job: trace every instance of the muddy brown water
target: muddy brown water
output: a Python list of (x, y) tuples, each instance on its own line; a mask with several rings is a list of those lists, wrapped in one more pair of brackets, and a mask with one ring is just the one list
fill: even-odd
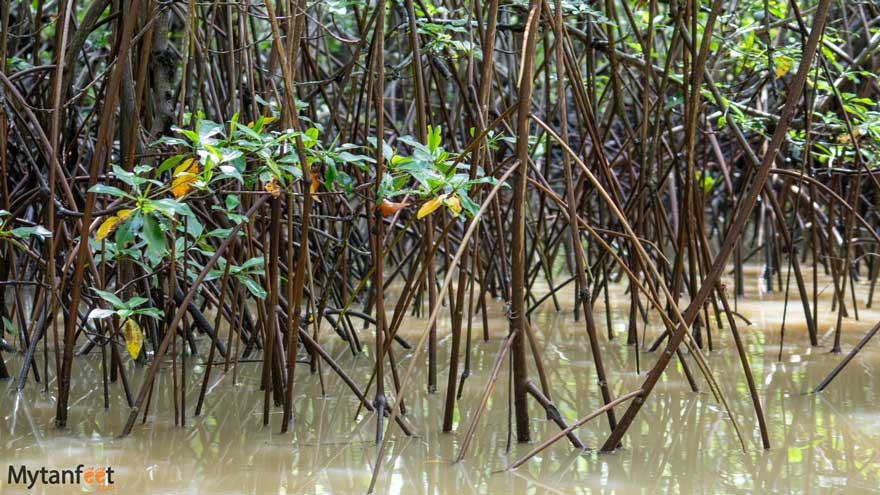
[[(698, 377), (702, 392), (692, 393), (680, 367), (673, 362), (624, 439), (624, 449), (611, 454), (577, 453), (563, 440), (512, 472), (503, 469), (535, 445), (508, 444), (507, 368), (506, 364), (465, 462), (453, 463), (507, 330), (500, 303), (492, 304), (491, 339), (482, 343), (478, 316), (475, 320), (472, 370), (456, 413), (455, 433), (440, 433), (446, 373), (439, 373), (440, 393), (427, 395), (424, 355), (420, 357), (412, 391), (407, 394), (408, 418), (419, 436), (407, 438), (395, 427), (376, 493), (391, 494), (475, 494), (686, 493), (880, 493), (880, 339), (872, 341), (824, 393), (809, 392), (844, 356), (829, 353), (836, 315), (831, 309), (831, 289), (825, 276), (819, 276), (820, 347), (810, 348), (799, 299), (789, 301), (783, 359), (777, 360), (784, 303), (783, 293), (764, 293), (750, 268), (745, 298), (738, 299), (736, 310), (753, 324), (738, 320), (765, 410), (772, 449), (763, 450), (745, 379), (728, 328), (713, 328), (714, 351), (705, 353), (747, 441), (744, 452), (723, 408), (712, 396), (703, 377)], [(115, 473), (113, 493), (274, 494), (357, 494), (366, 492), (377, 449), (373, 442), (375, 416), (357, 412), (357, 401), (337, 376), (324, 365), (323, 383), (303, 365), (296, 367), (294, 432), (280, 435), (281, 409), (272, 409), (271, 427), (263, 428), (258, 363), (241, 363), (236, 384), (215, 367), (203, 415), (192, 417), (204, 369), (199, 363), (189, 369), (187, 387), (188, 426), (174, 427), (169, 367), (160, 373), (147, 424), (138, 423), (131, 437), (117, 438), (127, 414), (121, 383), (111, 384), (111, 409), (103, 410), (100, 355), (75, 359), (69, 428), (61, 431), (53, 426), (57, 385), (52, 379), (48, 394), (30, 380), (22, 395), (13, 393), (11, 383), (0, 383), (0, 494), (94, 492), (93, 486), (37, 486), (32, 490), (9, 484), (7, 466), (56, 469), (111, 465)], [(602, 406), (583, 323), (573, 320), (571, 291), (561, 291), (562, 312), (547, 304), (532, 319), (551, 384), (552, 398), (569, 422)], [(657, 356), (640, 351), (641, 374), (636, 373), (635, 347), (625, 345), (629, 297), (620, 285), (612, 290), (614, 341), (607, 341), (602, 303), (596, 305), (602, 347), (613, 393), (618, 396), (638, 388)], [(352, 377), (365, 387), (373, 363), (370, 351), (354, 357), (343, 342), (328, 332), (321, 341)], [(843, 337), (844, 354), (880, 319), (880, 310), (864, 308), (868, 286), (857, 286), (860, 319), (844, 318)], [(608, 432), (604, 415), (582, 426), (577, 433), (586, 445), (598, 449)], [(540, 442), (558, 429), (532, 401), (532, 439)], [(401, 331), (414, 343), (424, 327), (424, 320), (408, 320)], [(145, 373), (128, 363), (135, 392)], [(656, 312), (646, 330), (647, 342), (658, 333)], [(448, 362), (448, 337), (440, 342), (439, 362)], [(18, 371), (21, 357), (6, 355), (11, 371)], [(412, 362), (399, 348), (395, 348), (403, 367)], [(369, 348), (369, 331), (361, 334)]]

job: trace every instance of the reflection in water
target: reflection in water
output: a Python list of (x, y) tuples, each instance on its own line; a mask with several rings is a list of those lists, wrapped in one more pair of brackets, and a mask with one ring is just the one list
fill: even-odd
[[(880, 485), (880, 341), (871, 342), (824, 393), (808, 393), (843, 357), (829, 353), (836, 313), (831, 312), (830, 289), (820, 295), (820, 347), (810, 349), (798, 299), (789, 302), (783, 360), (777, 361), (784, 295), (760, 293), (755, 281), (736, 308), (752, 325), (738, 321), (756, 378), (769, 426), (772, 449), (763, 451), (745, 380), (727, 328), (713, 328), (714, 351), (705, 353), (747, 439), (747, 451), (743, 453), (722, 407), (712, 397), (700, 376), (701, 393), (692, 393), (679, 366), (671, 365), (624, 439), (624, 450), (611, 454), (577, 454), (562, 440), (513, 472), (498, 472), (532, 447), (513, 443), (508, 453), (507, 365), (464, 463), (452, 464), (507, 330), (499, 303), (494, 307), (491, 341), (473, 343), (473, 366), (456, 417), (456, 434), (440, 434), (443, 394), (426, 395), (424, 366), (418, 366), (417, 382), (407, 399), (408, 417), (420, 435), (409, 439), (395, 429), (377, 493), (485, 494), (656, 493), (869, 493)], [(116, 493), (279, 493), (284, 494), (365, 493), (375, 456), (372, 415), (357, 412), (357, 402), (336, 375), (324, 368), (324, 396), (318, 378), (302, 366), (296, 375), (295, 426), (293, 434), (278, 435), (281, 409), (275, 411), (270, 428), (261, 427), (262, 395), (259, 389), (259, 363), (242, 363), (237, 385), (230, 374), (214, 373), (203, 416), (188, 420), (186, 430), (174, 427), (169, 366), (160, 373), (149, 419), (126, 439), (116, 439), (127, 413), (121, 383), (111, 385), (111, 410), (103, 410), (100, 355), (76, 358), (69, 431), (54, 429), (54, 380), (47, 396), (31, 381), (22, 396), (10, 393), (11, 383), (0, 384), (0, 457), (6, 464), (65, 469), (81, 464), (110, 465), (116, 472)], [(583, 323), (574, 321), (570, 305), (557, 314), (549, 304), (532, 318), (552, 386), (552, 398), (569, 422), (601, 406)], [(620, 338), (602, 345), (613, 393), (619, 395), (637, 388), (655, 357), (641, 351), (641, 375), (636, 374), (634, 348), (625, 345), (629, 297), (615, 286), (614, 331)], [(370, 351), (354, 358), (343, 343), (327, 331), (323, 344), (362, 386), (367, 383), (372, 363)], [(858, 321), (845, 319), (843, 338), (845, 353), (880, 317), (880, 312), (861, 307)], [(585, 445), (599, 447), (608, 433), (604, 417), (577, 430)], [(540, 441), (558, 430), (532, 402), (533, 438)], [(191, 414), (201, 381), (202, 366), (190, 367), (187, 403)], [(6, 466), (0, 476), (0, 493), (24, 493), (24, 488), (7, 485)], [(415, 319), (405, 325), (406, 337), (414, 341), (424, 322)], [(71, 493), (71, 487), (38, 487), (36, 493)], [(133, 385), (139, 385), (145, 370), (131, 366)], [(442, 341), (439, 359), (446, 362), (447, 342)], [(648, 326), (647, 341), (659, 333), (657, 326)], [(13, 371), (20, 367), (20, 356), (9, 359)], [(560, 301), (572, 301), (572, 293), (566, 293)], [(820, 292), (828, 281), (820, 276)]]

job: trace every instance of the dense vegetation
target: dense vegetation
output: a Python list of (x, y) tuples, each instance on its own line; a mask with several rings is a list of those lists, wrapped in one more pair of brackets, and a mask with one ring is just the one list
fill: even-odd
[[(841, 319), (870, 304), (877, 275), (880, 138), (880, 7), (875, 1), (691, 0), (486, 0), (275, 1), (35, 0), (0, 4), (0, 311), (4, 332), (0, 378), (57, 384), (57, 425), (64, 428), (79, 355), (101, 354), (107, 382), (120, 382), (127, 398), (130, 417), (122, 435), (131, 433), (139, 416), (147, 417), (155, 377), (167, 355), (176, 381), (203, 380), (197, 399), (175, 389), (175, 422), (200, 413), (212, 373), (234, 372), (240, 359), (261, 359), (265, 425), (273, 408), (283, 409), (282, 433), (294, 419), (295, 365), (304, 359), (311, 373), (337, 373), (375, 417), (377, 444), (396, 423), (408, 435), (405, 400), (413, 366), (428, 367), (428, 391), (444, 393), (443, 431), (451, 431), (457, 393), (464, 386), (485, 387), (483, 408), (509, 353), (517, 440), (530, 441), (529, 402), (545, 411), (577, 449), (584, 447), (554, 406), (528, 316), (541, 303), (558, 303), (561, 288), (572, 285), (605, 405), (585, 418), (604, 417), (610, 429), (603, 450), (616, 449), (670, 361), (684, 368), (695, 390), (701, 375), (722, 404), (728, 406), (700, 349), (712, 349), (713, 330), (730, 328), (736, 341), (765, 445), (769, 446), (760, 402), (730, 306), (742, 289), (744, 262), (763, 262), (767, 290), (783, 290), (806, 320), (810, 345), (817, 345), (816, 272), (832, 274), (837, 325), (833, 351), (840, 352)], [(611, 395), (598, 339), (622, 339), (639, 349), (638, 325), (650, 316), (666, 325), (640, 389), (616, 398)], [(488, 337), (487, 300), (505, 301), (511, 329), (488, 384), (468, 383), (472, 341)], [(599, 334), (594, 306), (617, 280), (627, 284), (631, 310), (626, 335)], [(355, 354), (372, 346), (373, 376), (349, 376), (323, 348), (329, 338), (342, 338)], [(437, 317), (451, 318), (450, 361), (438, 362)], [(409, 313), (422, 315), (420, 340), (409, 343), (396, 333)], [(856, 301), (854, 283), (863, 276), (871, 280), (869, 301)], [(24, 352), (21, 369), (7, 368), (3, 353)], [(458, 456), (461, 460), (480, 419), (477, 412)], [(193, 360), (207, 363), (203, 377), (186, 373)], [(727, 268), (735, 271), (733, 291), (719, 282)]]

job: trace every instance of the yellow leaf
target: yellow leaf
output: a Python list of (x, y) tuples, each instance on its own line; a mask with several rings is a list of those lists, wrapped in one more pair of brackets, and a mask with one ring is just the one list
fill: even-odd
[(196, 176), (199, 172), (199, 164), (195, 159), (191, 158), (186, 160), (176, 168), (173, 174), (172, 186), (171, 190), (175, 198), (180, 198), (189, 192), (193, 189), (192, 185), (196, 180)]
[[(263, 117), (263, 121), (262, 126), (264, 127), (277, 120), (277, 118), (273, 116), (269, 116), (267, 117)], [(247, 124), (247, 127), (252, 128), (254, 128), (255, 124), (253, 121)]]
[[(318, 178), (318, 174), (315, 172), (311, 172), (311, 180), (309, 190), (310, 194), (314, 195), (318, 191), (320, 184), (320, 182)], [(313, 196), (312, 199), (319, 203), (321, 202), (320, 198), (316, 196)]]
[(133, 359), (137, 359), (144, 342), (144, 337), (143, 332), (138, 324), (133, 319), (127, 319), (123, 324), (123, 336), (126, 342), (126, 346)]
[(430, 214), (440, 207), (444, 202), (448, 194), (443, 194), (438, 196), (423, 204), (419, 210), (417, 214), (417, 219), (420, 219)]
[(279, 186), (274, 177), (264, 185), (264, 190), (270, 193), (274, 197), (280, 197), (281, 191)]
[(778, 58), (775, 62), (776, 72), (776, 77), (782, 77), (790, 71), (792, 64), (792, 59), (788, 57), (783, 56)]
[(116, 228), (120, 219), (116, 216), (112, 216), (104, 220), (97, 230), (96, 237), (96, 241), (100, 242), (107, 238)]
[(107, 238), (110, 234), (114, 232), (120, 223), (127, 219), (131, 214), (134, 211), (130, 209), (124, 209), (119, 211), (117, 215), (106, 219), (102, 223), (99, 227), (96, 234), (96, 241), (100, 242)]
[(199, 170), (198, 163), (194, 158), (190, 158), (183, 161), (183, 163), (176, 167), (173, 176), (176, 177), (188, 173), (197, 174)]
[(461, 213), (462, 209), (459, 197), (454, 195), (445, 201), (446, 206), (452, 211), (453, 217), (457, 217)]

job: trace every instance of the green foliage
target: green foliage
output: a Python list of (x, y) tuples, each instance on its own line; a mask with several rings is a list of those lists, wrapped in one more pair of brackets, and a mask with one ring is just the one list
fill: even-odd
[(710, 175), (704, 171), (702, 172), (695, 172), (695, 178), (697, 183), (704, 193), (708, 193), (712, 191), (719, 181), (717, 178)]
[(12, 323), (6, 316), (2, 316), (2, 320), (4, 331), (9, 334), (12, 335), (16, 332)]
[(417, 22), (418, 33), (426, 37), (428, 41), (424, 45), (425, 49), (435, 54), (443, 54), (447, 52), (454, 57), (473, 54), (477, 59), (482, 58), (482, 53), (477, 45), (468, 39), (469, 33), (466, 19), (447, 19), (443, 21), (437, 20), (430, 21), (420, 16)]
[(412, 149), (412, 155), (406, 156), (396, 153), (391, 146), (384, 146), (383, 150), (388, 168), (379, 187), (378, 201), (406, 194), (416, 195), (424, 199), (444, 195), (444, 203), (456, 216), (462, 208), (470, 216), (475, 215), (479, 209), (479, 205), (472, 200), (468, 194), (472, 186), (479, 184), (494, 184), (497, 180), (487, 175), (482, 168), (477, 170), (476, 179), (469, 179), (470, 164), (461, 163), (442, 147), (442, 132), (440, 127), (429, 126), (427, 142), (423, 144), (411, 136), (402, 136), (398, 140)]
[(112, 292), (100, 290), (93, 288), (92, 290), (102, 299), (111, 305), (113, 309), (105, 309), (97, 308), (92, 310), (88, 315), (88, 319), (101, 319), (116, 315), (123, 321), (135, 316), (144, 316), (159, 319), (163, 317), (163, 312), (156, 308), (146, 307), (142, 307), (148, 300), (142, 297), (133, 297), (125, 302)]
[(25, 251), (25, 246), (20, 242), (29, 240), (32, 236), (44, 239), (52, 236), (51, 232), (44, 227), (39, 225), (14, 228), (9, 228), (9, 222), (11, 219), (11, 213), (5, 210), (0, 210), (0, 240), (4, 240), (10, 243), (20, 249)]
[[(255, 296), (264, 300), (267, 294), (266, 290), (255, 281), (252, 276), (266, 275), (263, 267), (264, 259), (261, 257), (254, 257), (247, 260), (239, 266), (229, 266), (229, 275), (236, 278), (242, 284)], [(217, 267), (209, 272), (205, 280), (214, 280), (222, 276), (228, 263), (227, 258), (221, 258), (218, 262)]]
[[(302, 132), (273, 129), (274, 117), (262, 117), (246, 125), (239, 123), (236, 114), (227, 127), (208, 120), (197, 119), (193, 128), (174, 128), (174, 135), (162, 137), (154, 145), (176, 151), (156, 166), (140, 165), (129, 172), (114, 164), (110, 176), (113, 182), (94, 185), (89, 192), (123, 201), (125, 208), (104, 219), (91, 244), (109, 260), (125, 259), (137, 264), (147, 272), (152, 272), (171, 257), (171, 239), (175, 258), (181, 261), (190, 249), (211, 257), (215, 252), (209, 240), (229, 236), (231, 228), (206, 229), (187, 203), (193, 198), (208, 194), (225, 194), (221, 205), (212, 205), (212, 210), (219, 211), (234, 225), (248, 220), (240, 211), (241, 201), (237, 194), (224, 192), (232, 185), (241, 188), (253, 189), (261, 186), (273, 194), (280, 194), (304, 176), (304, 171), (297, 148), (297, 140), (301, 140), (306, 158), (305, 170), (311, 173), (318, 166), (323, 168), (323, 185), (328, 192), (337, 188), (350, 195), (353, 191), (352, 167), (368, 172), (375, 159), (361, 153), (362, 147), (349, 144), (325, 146), (321, 141), (319, 127), (311, 127)], [(256, 297), (266, 298), (266, 290), (256, 280), (264, 274), (262, 257), (254, 257), (238, 266), (230, 266), (229, 272)], [(123, 319), (151, 308), (136, 309), (102, 293)], [(228, 261), (222, 257), (216, 268), (209, 273), (209, 280), (221, 276)], [(191, 259), (186, 277), (192, 281), (203, 267)], [(108, 310), (96, 310), (94, 317), (109, 317)]]

